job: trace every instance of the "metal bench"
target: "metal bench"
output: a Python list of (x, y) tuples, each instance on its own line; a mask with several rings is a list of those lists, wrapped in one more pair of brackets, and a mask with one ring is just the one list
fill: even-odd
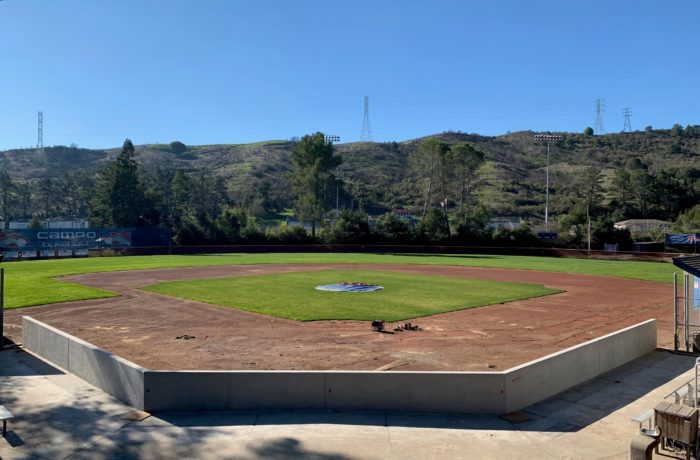
[(2, 422), (2, 438), (6, 437), (7, 431), (7, 422), (8, 420), (13, 418), (14, 417), (12, 413), (4, 406), (0, 404), (0, 419)]
[(648, 424), (648, 428), (652, 429), (652, 419), (654, 416), (654, 409), (650, 409), (646, 411), (635, 416), (631, 420), (634, 422), (638, 423), (640, 430), (643, 428), (643, 425), (646, 421)]

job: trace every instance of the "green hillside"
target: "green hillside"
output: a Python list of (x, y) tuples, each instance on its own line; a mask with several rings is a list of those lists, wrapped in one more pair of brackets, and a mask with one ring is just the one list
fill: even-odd
[[(696, 181), (700, 175), (700, 129), (689, 127), (681, 130), (654, 130), (593, 136), (562, 132), (563, 139), (551, 144), (551, 208), (553, 215), (566, 213), (575, 203), (569, 190), (587, 168), (595, 167), (601, 171), (603, 193), (607, 201), (616, 199), (615, 172), (642, 168), (649, 176), (668, 170), (677, 180)], [(292, 186), (289, 176), (294, 141), (265, 141), (260, 143), (189, 146), (184, 152), (174, 153), (169, 144), (136, 146), (136, 160), (148, 171), (167, 168), (221, 178), (236, 205), (250, 209), (262, 190), (267, 190), (264, 212), (279, 211), (293, 206)], [(546, 145), (533, 140), (534, 132), (518, 132), (492, 137), (456, 132), (447, 132), (433, 136), (449, 144), (466, 141), (485, 153), (485, 163), (479, 171), (483, 185), (478, 191), (482, 201), (496, 215), (517, 214), (537, 218), (541, 216), (544, 199)], [(422, 192), (410, 161), (421, 139), (400, 142), (374, 143), (353, 142), (336, 145), (336, 151), (343, 157), (339, 194), (340, 207), (360, 207), (373, 214), (397, 207), (420, 209)], [(48, 184), (75, 173), (92, 176), (117, 155), (120, 149), (94, 150), (71, 147), (51, 147), (40, 149), (11, 150), (0, 152), (0, 170), (7, 172), (12, 180), (27, 187), (33, 199), (43, 184)], [(335, 202), (335, 189), (329, 201)], [(667, 212), (676, 215), (678, 208)]]

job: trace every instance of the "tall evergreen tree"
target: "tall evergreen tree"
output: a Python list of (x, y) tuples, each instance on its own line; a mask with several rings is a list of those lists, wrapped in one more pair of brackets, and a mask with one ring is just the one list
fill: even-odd
[(474, 204), (471, 199), (479, 183), (479, 176), (477, 172), (480, 167), (484, 163), (485, 157), (484, 153), (476, 149), (470, 144), (466, 142), (461, 142), (451, 146), (449, 156), (453, 167), (452, 171), (456, 174), (458, 182), (459, 206), (460, 215), (466, 211), (469, 215)]
[(11, 215), (11, 210), (10, 212), (11, 202), (11, 196), (12, 192), (15, 187), (11, 178), (9, 174), (5, 171), (0, 171), (0, 219), (10, 220)]
[(139, 169), (134, 157), (134, 147), (130, 139), (126, 139), (121, 152), (116, 159), (108, 164), (98, 175), (96, 180), (91, 209), (91, 218), (94, 224), (104, 226), (131, 227), (145, 225), (147, 220), (144, 216), (148, 213), (148, 205), (145, 193), (145, 188), (141, 179)]
[(339, 156), (335, 156), (332, 143), (327, 142), (323, 133), (318, 132), (312, 135), (305, 135), (299, 142), (292, 153), (293, 167), (292, 171), (296, 190), (298, 194), (298, 199), (296, 205), (302, 220), (310, 221), (312, 225), (312, 236), (316, 235), (316, 222), (321, 219), (326, 205), (324, 198), (324, 192), (332, 177), (331, 171), (341, 164), (342, 160)]
[(412, 164), (416, 174), (425, 184), (426, 189), (423, 208), (421, 218), (425, 217), (429, 207), (432, 205), (436, 188), (440, 188), (441, 196), (438, 197), (441, 202), (446, 198), (445, 194), (446, 174), (446, 156), (449, 150), (449, 146), (445, 143), (436, 139), (426, 139), (421, 142), (417, 151), (412, 158)]

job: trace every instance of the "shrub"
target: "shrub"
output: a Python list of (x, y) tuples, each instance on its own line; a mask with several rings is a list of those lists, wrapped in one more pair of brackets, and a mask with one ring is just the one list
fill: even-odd
[(325, 237), (327, 242), (332, 243), (337, 243), (354, 244), (368, 242), (370, 235), (369, 226), (367, 220), (367, 215), (360, 211), (342, 210), (338, 219), (333, 226), (330, 231)]
[(170, 143), (170, 149), (173, 153), (178, 154), (180, 154), (186, 152), (188, 148), (185, 144), (179, 141), (174, 141)]
[(409, 243), (413, 240), (414, 236), (409, 225), (406, 221), (391, 214), (385, 214), (378, 219), (375, 231), (375, 235), (378, 240), (391, 243)]

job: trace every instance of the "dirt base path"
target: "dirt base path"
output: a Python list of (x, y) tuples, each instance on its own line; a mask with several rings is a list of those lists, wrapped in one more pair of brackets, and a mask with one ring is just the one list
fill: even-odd
[[(417, 370), (440, 371), (505, 369), (651, 318), (659, 320), (659, 347), (672, 347), (672, 289), (670, 285), (615, 278), (536, 271), (459, 267), (403, 265), (259, 265), (168, 269), (86, 274), (66, 277), (69, 281), (119, 292), (120, 297), (47, 305), (6, 311), (6, 331), (13, 340), (21, 341), (21, 315), (29, 315), (148, 368), (157, 369), (276, 369)], [(391, 334), (372, 332), (368, 321), (320, 321), (303, 323), (140, 291), (140, 287), (167, 280), (252, 275), (333, 268), (382, 269), (409, 273), (543, 284), (547, 287), (566, 291), (561, 294), (441, 314), (413, 320), (423, 330)]]

